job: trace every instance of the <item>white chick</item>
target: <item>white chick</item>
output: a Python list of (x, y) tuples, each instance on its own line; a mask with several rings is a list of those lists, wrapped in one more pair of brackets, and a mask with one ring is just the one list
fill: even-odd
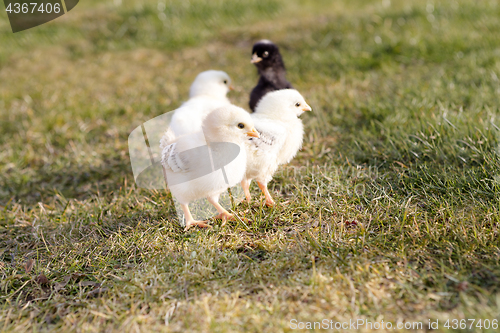
[(251, 181), (255, 179), (259, 187), (265, 196), (267, 207), (275, 204), (266, 186), (272, 178), (279, 165), (289, 163), (296, 154), (302, 145), (304, 131), (302, 122), (299, 117), (303, 112), (312, 110), (298, 91), (291, 89), (284, 89), (267, 93), (256, 106), (255, 112), (251, 114), (255, 127), (259, 133), (259, 138), (251, 138), (247, 142), (247, 168), (245, 176), (241, 182), (247, 201), (250, 202), (251, 198), (249, 189)]
[(210, 70), (199, 73), (190, 87), (190, 98), (177, 109), (174, 112), (168, 129), (161, 142), (161, 148), (178, 137), (184, 135), (201, 131), (203, 119), (212, 111), (230, 103), (226, 96), (229, 91), (233, 89), (231, 84), (231, 80), (227, 73), (221, 71)]
[[(202, 126), (204, 139), (197, 134), (182, 136), (162, 149), (162, 161), (171, 193), (180, 203), (185, 216), (186, 230), (195, 225), (202, 227), (208, 227), (207, 221), (198, 221), (194, 220), (188, 207), (189, 202), (206, 197), (211, 204), (216, 208), (219, 214), (216, 218), (222, 219), (224, 225), (228, 219), (234, 218), (231, 214), (218, 203), (220, 194), (228, 188), (237, 184), (243, 179), (246, 167), (246, 154), (245, 143), (249, 137), (258, 138), (258, 134), (254, 127), (250, 114), (241, 108), (231, 105), (227, 105), (213, 111), (206, 116)], [(224, 159), (230, 163), (225, 164)]]

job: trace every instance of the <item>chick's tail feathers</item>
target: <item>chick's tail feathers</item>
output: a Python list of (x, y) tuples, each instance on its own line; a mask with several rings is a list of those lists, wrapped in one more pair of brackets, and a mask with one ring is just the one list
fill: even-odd
[(164, 147), (162, 151), (162, 165), (168, 170), (174, 172), (180, 172), (185, 170), (186, 168), (185, 162), (182, 160), (181, 155), (177, 150), (177, 143), (174, 142)]
[(174, 141), (175, 141), (176, 136), (172, 128), (170, 126), (160, 140), (160, 149), (164, 150), (163, 149)]

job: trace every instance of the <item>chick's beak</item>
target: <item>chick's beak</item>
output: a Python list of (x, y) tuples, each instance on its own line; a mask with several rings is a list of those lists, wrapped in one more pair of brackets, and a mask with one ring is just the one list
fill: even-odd
[(233, 84), (229, 85), (229, 90), (232, 91), (235, 89), (233, 85), (231, 85)]
[(302, 108), (302, 111), (305, 111), (303, 112), (308, 111), (312, 111), (312, 109), (308, 104), (304, 104), (306, 105)]
[(252, 137), (259, 138), (259, 134), (255, 129), (254, 127), (252, 130), (246, 133), (247, 136)]
[(262, 58), (258, 57), (256, 53), (255, 52), (252, 56), (251, 63), (253, 63), (254, 64), (259, 62), (262, 61)]

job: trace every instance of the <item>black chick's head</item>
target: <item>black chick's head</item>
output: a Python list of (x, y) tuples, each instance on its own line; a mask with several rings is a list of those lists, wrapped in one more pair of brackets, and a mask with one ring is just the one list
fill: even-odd
[(251, 63), (253, 63), (259, 70), (263, 70), (270, 67), (278, 66), (284, 68), (283, 61), (277, 45), (268, 40), (260, 40), (253, 45)]

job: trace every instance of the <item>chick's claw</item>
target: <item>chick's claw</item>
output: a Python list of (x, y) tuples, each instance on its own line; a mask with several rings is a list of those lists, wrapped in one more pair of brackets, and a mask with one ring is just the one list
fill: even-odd
[(275, 203), (273, 199), (271, 198), (267, 198), (269, 199), (266, 199), (265, 203), (267, 207), (271, 207), (275, 206)]
[(206, 221), (189, 221), (191, 222), (187, 222), (184, 231), (188, 231), (192, 226), (197, 226), (201, 228), (211, 228), (211, 226), (205, 222), (208, 222)]
[(221, 219), (222, 221), (222, 225), (220, 226), (224, 226), (227, 222), (229, 220), (233, 221), (236, 220), (236, 219), (233, 214), (230, 213), (226, 211), (224, 212), (222, 212), (215, 217), (217, 219)]

